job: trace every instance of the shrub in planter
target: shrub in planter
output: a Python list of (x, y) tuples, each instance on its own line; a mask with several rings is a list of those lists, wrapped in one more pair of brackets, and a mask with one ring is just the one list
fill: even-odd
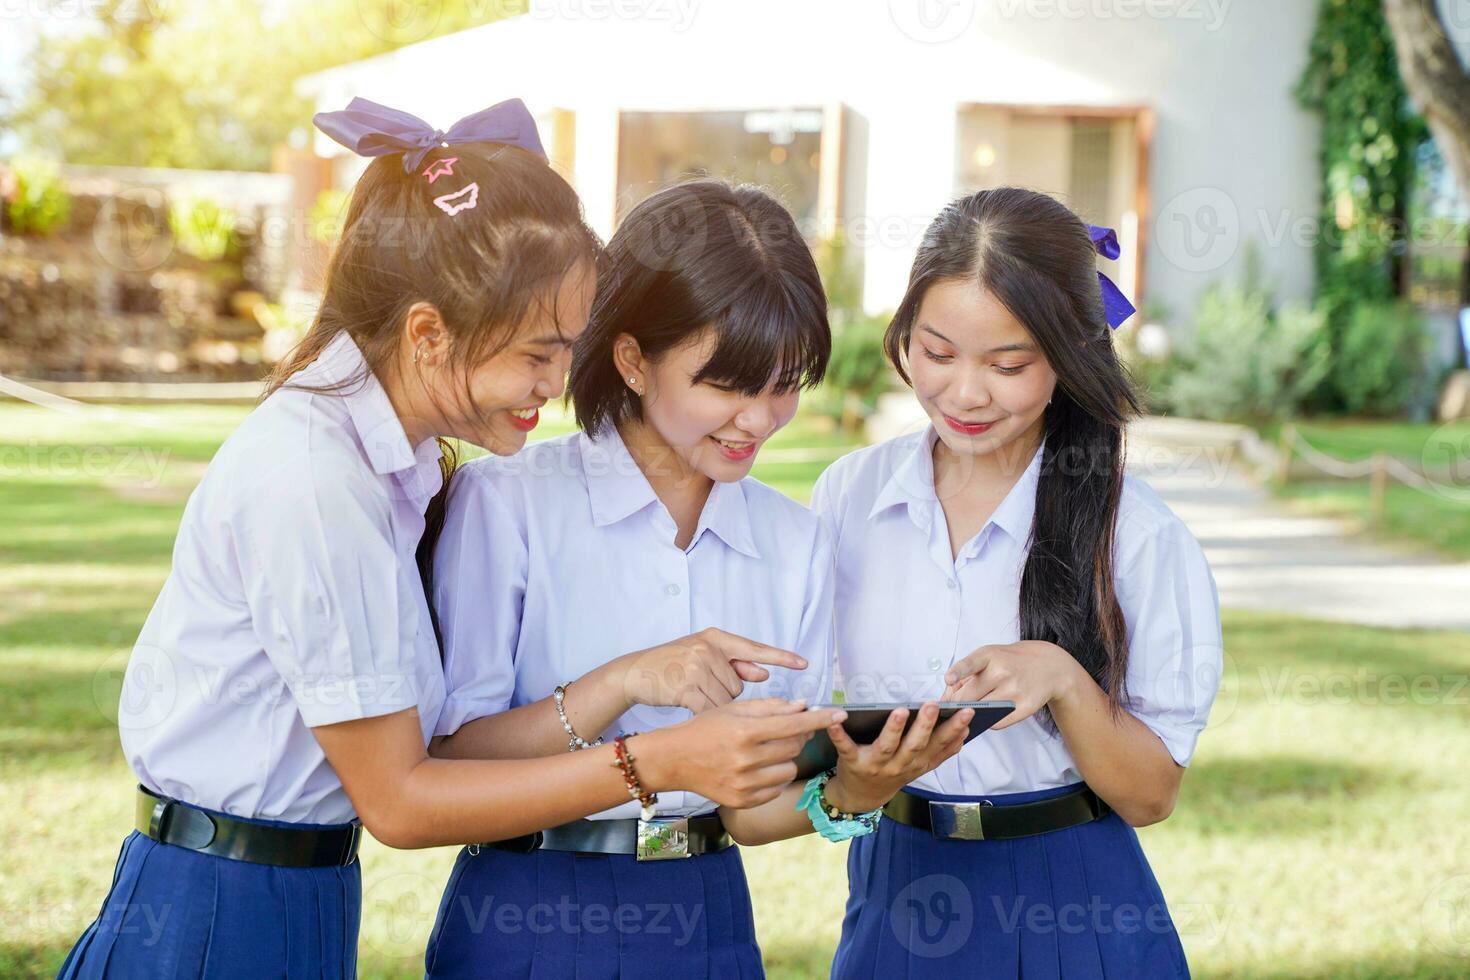
[(207, 262), (217, 262), (231, 252), (237, 220), (235, 213), (212, 200), (200, 197), (176, 200), (169, 207), (169, 224), (178, 248), (186, 254)]
[(12, 164), (11, 181), (13, 185), (5, 203), (5, 212), (8, 227), (18, 235), (48, 236), (63, 230), (69, 219), (71, 208), (70, 196), (63, 186), (57, 166), (51, 161), (38, 157), (19, 157)]

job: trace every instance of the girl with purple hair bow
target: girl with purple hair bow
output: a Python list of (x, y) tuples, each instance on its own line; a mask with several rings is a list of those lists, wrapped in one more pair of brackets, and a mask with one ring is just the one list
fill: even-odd
[(1115, 234), (1089, 225), (1047, 194), (1001, 186), (952, 202), (928, 227), (885, 341), (887, 354), (929, 418), (922, 430), (844, 456), (821, 475), (812, 498), (837, 544), (836, 653), (847, 700), (991, 700), (1014, 703), (1011, 714), (889, 800), (876, 833), (856, 838), (848, 851), (849, 894), (832, 977), (979, 976), (995, 978), (1187, 977), (1188, 970), (1177, 931), (1134, 829), (1168, 817), (1218, 687), (1223, 652), (1215, 584), (1199, 543), (1149, 486), (1124, 473), (1124, 429), (1139, 409), (1111, 336), (1133, 307), (1096, 267), (1097, 255), (1119, 256)]

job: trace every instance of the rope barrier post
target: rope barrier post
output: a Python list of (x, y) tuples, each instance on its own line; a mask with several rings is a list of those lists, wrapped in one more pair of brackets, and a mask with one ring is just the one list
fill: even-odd
[(1297, 435), (1296, 427), (1289, 423), (1282, 427), (1279, 437), (1279, 448), (1276, 477), (1278, 484), (1286, 484), (1290, 478), (1290, 472)]
[(1388, 454), (1380, 450), (1373, 453), (1370, 492), (1370, 518), (1373, 527), (1381, 527), (1384, 521), (1388, 473)]

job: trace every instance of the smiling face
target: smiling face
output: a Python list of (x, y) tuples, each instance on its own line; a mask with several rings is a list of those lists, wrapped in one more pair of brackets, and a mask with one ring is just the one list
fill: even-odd
[[(708, 328), (658, 360), (638, 359), (628, 375), (637, 379), (642, 398), (643, 421), (624, 423), (624, 439), (638, 443), (656, 459), (659, 453), (670, 454), (673, 471), (685, 475), (700, 474), (716, 482), (735, 482), (747, 476), (764, 441), (794, 418), (799, 402), (799, 389), (776, 391), (776, 374), (761, 393), (751, 396), (715, 381), (692, 382), (717, 348), (718, 337)], [(635, 350), (637, 342), (628, 337), (619, 339), (622, 357), (627, 357), (630, 343)]]
[(444, 410), (446, 434), (477, 444), (498, 455), (511, 455), (520, 450), (539, 421), (539, 407), (562, 394), (571, 358), (571, 345), (586, 327), (595, 288), (595, 275), (585, 267), (563, 278), (553, 304), (536, 304), (514, 332), (508, 345), (469, 372), (467, 398), (462, 374), (447, 382), (458, 394)]
[(907, 354), (914, 391), (947, 449), (958, 455), (985, 455), (1022, 440), (1034, 444), (1040, 441), (1044, 413), (1056, 387), (1057, 377), (1030, 333), (997, 298), (971, 280), (941, 280), (928, 287), (916, 315)]

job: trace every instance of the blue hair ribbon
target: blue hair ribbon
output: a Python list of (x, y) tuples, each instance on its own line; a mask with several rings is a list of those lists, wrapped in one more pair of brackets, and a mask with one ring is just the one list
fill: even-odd
[(435, 129), (417, 116), (360, 98), (354, 98), (344, 110), (316, 113), (313, 123), (326, 135), (359, 155), (371, 157), (402, 153), (405, 172), (414, 173), (429, 152), (436, 147), (475, 142), (491, 142), (516, 146), (547, 160), (533, 117), (520, 99), (509, 99), (460, 119), (446, 131)]
[[(1135, 313), (1136, 309), (1119, 288), (1109, 277), (1099, 270), (1097, 273), (1107, 322), (1114, 330)], [(1116, 260), (1120, 257), (1121, 251), (1115, 230), (1089, 224), (1088, 228), (1095, 250), (1104, 257), (1111, 260)]]

